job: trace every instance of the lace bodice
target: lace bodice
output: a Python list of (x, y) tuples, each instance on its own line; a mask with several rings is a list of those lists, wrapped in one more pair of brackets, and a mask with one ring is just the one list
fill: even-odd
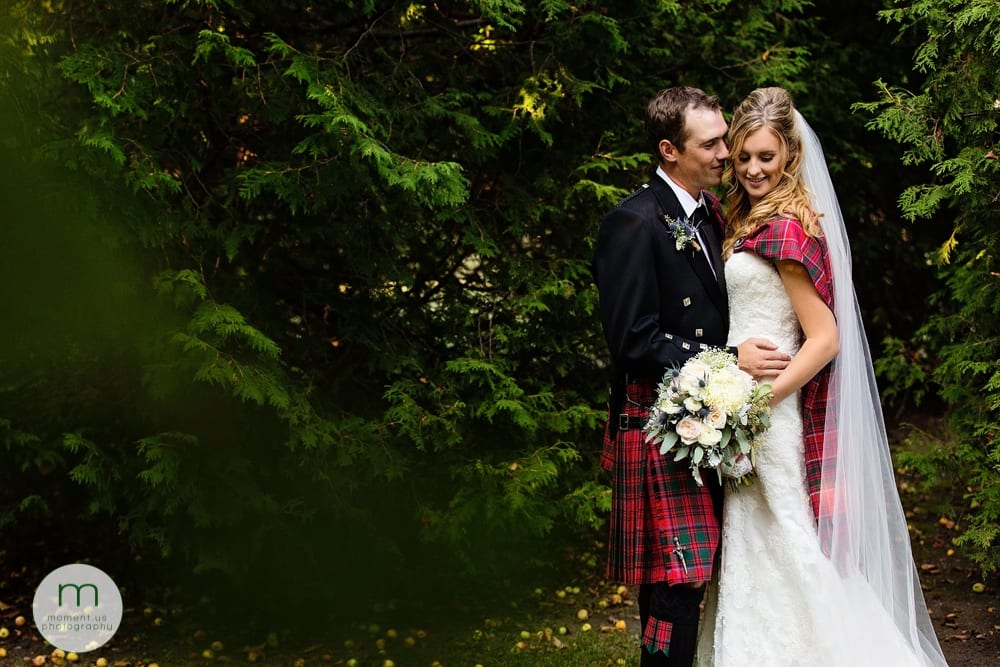
[(801, 345), (801, 332), (797, 318), (776, 268), (768, 261), (750, 252), (736, 252), (727, 261), (725, 267), (730, 307), (730, 329), (728, 345), (736, 345), (749, 337), (763, 337), (769, 339), (790, 354), (796, 353)]

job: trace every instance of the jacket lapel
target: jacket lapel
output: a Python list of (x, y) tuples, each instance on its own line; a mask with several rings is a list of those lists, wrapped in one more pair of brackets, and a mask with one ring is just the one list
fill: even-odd
[[(713, 302), (721, 313), (728, 313), (728, 303), (724, 287), (720, 282), (725, 280), (722, 271), (721, 253), (717, 240), (714, 245), (707, 237), (713, 237), (717, 235), (703, 233), (702, 238), (709, 246), (709, 251), (713, 257), (719, 260), (717, 265), (720, 276), (718, 280), (703, 252), (690, 247), (686, 248), (682, 252)], [(673, 219), (684, 215), (683, 209), (671, 188), (658, 176), (652, 179), (651, 186), (654, 194), (660, 206), (661, 221), (666, 231), (666, 221), (662, 219), (663, 214), (667, 214)], [(717, 221), (712, 219), (712, 223), (716, 225)], [(710, 215), (715, 215), (710, 209)]]
[(718, 284), (722, 294), (726, 296), (727, 290), (724, 268), (724, 261), (722, 253), (722, 241), (724, 237), (725, 224), (720, 204), (716, 198), (710, 198), (707, 194), (703, 194), (710, 219), (707, 224), (705, 237), (710, 251), (711, 256), (717, 271)]

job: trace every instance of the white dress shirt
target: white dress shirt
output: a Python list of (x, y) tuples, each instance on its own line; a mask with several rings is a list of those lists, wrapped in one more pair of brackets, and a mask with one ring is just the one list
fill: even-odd
[[(702, 194), (697, 201), (692, 197), (690, 193), (676, 183), (658, 166), (656, 172), (670, 187), (674, 192), (684, 211), (685, 216), (690, 220), (695, 210), (699, 207), (704, 207), (706, 214), (708, 220), (707, 205)], [(698, 243), (714, 275), (718, 280), (715, 267), (709, 254), (709, 249), (702, 236), (700, 229), (696, 229), (695, 232)]]

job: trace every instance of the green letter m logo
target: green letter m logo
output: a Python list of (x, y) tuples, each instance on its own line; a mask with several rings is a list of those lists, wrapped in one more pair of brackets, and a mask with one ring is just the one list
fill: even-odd
[(70, 587), (76, 589), (76, 606), (81, 607), (81, 590), (88, 587), (93, 589), (94, 601), (94, 605), (95, 607), (99, 606), (98, 597), (98, 589), (96, 585), (91, 583), (82, 585), (70, 584), (60, 584), (58, 588), (58, 603), (61, 607), (63, 603), (62, 597), (63, 589)]

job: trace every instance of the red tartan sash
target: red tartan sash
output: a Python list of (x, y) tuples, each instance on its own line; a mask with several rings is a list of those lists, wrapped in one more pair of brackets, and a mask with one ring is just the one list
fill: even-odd
[[(798, 219), (777, 217), (759, 227), (737, 244), (733, 251), (749, 251), (771, 261), (792, 260), (801, 263), (807, 270), (821, 298), (832, 310), (834, 295), (828, 255), (824, 239), (807, 235)], [(819, 517), (822, 461), (824, 457), (824, 433), (832, 365), (828, 365), (803, 386), (801, 393), (801, 405), (804, 435), (805, 464), (808, 489), (814, 516)]]

